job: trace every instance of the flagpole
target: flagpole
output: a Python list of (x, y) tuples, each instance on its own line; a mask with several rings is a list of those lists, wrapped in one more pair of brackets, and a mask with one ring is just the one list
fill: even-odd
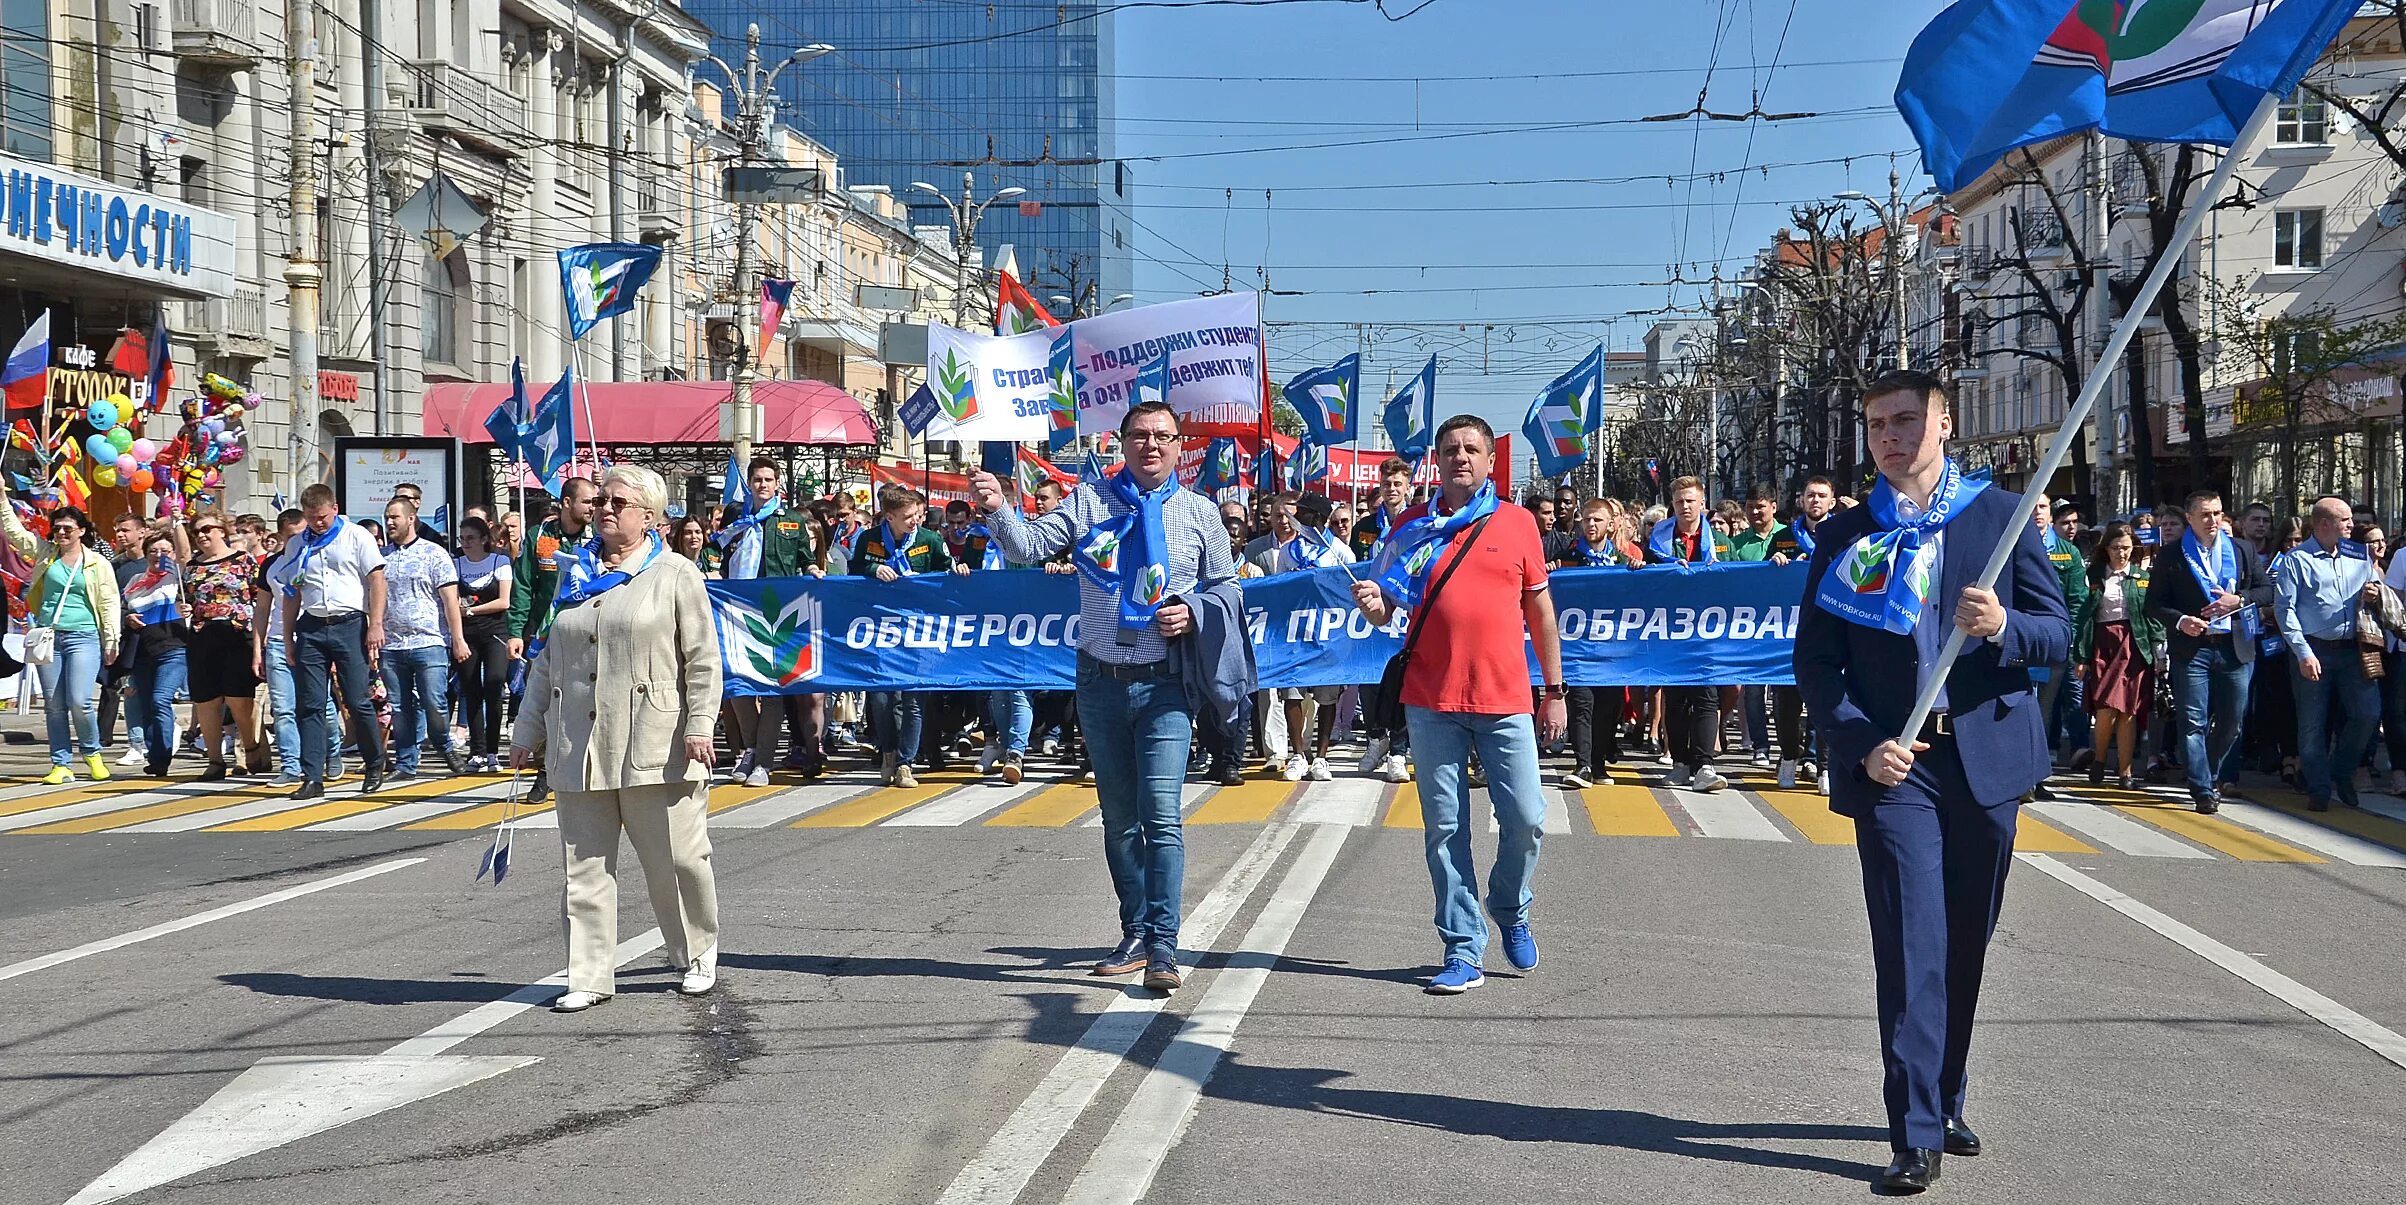
[(587, 442), (593, 458), (593, 476), (598, 486), (603, 460), (598, 441), (598, 428), (595, 424), (590, 406), (589, 390), (581, 366), (581, 341), (572, 341), (570, 370), (572, 378), (572, 386), (576, 392), (584, 415), (587, 432)]
[[(2029, 491), (2044, 491), (2054, 472), (2061, 466), (2117, 367), (2126, 348), (2229, 183), (2243, 155), (2274, 117), (2282, 96), (2268, 93), (2242, 128), (2193, 202), (2183, 211), (2170, 236), (2167, 249), (2143, 281), (2103, 347), (2081, 391), (2031, 477)], [(1962, 628), (1951, 626), (1938, 660), (1921, 689), (1897, 741), (1909, 747), (1935, 705), (1937, 695), (1966, 640)], [(2022, 532), (2011, 524), (1987, 560), (1976, 586), (1992, 590), (2011, 558)], [(2021, 523), (2029, 522), (2024, 504)]]

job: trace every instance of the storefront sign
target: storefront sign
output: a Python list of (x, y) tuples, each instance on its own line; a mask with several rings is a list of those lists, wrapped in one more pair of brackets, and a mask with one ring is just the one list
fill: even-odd
[(458, 496), (460, 455), (458, 441), (437, 437), (340, 437), (335, 441), (333, 486), (342, 514), (350, 520), (372, 519), (382, 524), (386, 506), (400, 485), (414, 484), (420, 488), (423, 504), (419, 519), (447, 537), (453, 530)]
[(227, 297), (233, 290), (236, 224), (232, 217), (140, 191), (128, 190), (50, 165), (0, 156), (0, 250), (44, 261), (157, 285), (184, 296)]
[(327, 401), (343, 401), (356, 402), (360, 400), (360, 381), (357, 375), (340, 371), (322, 370), (318, 374), (320, 399)]

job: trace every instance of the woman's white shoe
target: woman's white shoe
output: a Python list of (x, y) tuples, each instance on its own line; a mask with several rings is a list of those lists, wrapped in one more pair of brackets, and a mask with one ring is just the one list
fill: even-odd
[(685, 972), (677, 989), (680, 994), (691, 996), (706, 994), (715, 987), (717, 950), (713, 949), (692, 962)]
[(606, 1001), (611, 998), (609, 994), (586, 991), (570, 991), (557, 998), (550, 1007), (552, 1011), (562, 1013), (580, 1012)]

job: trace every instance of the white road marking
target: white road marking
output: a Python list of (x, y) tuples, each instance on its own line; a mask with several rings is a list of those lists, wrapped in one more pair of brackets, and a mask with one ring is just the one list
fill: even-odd
[[(1569, 814), (1564, 791), (1551, 785), (1540, 787), (1546, 802), (1546, 808), (1541, 824), (1541, 832), (1548, 834), (1565, 834), (1570, 832)], [(1485, 826), (1487, 833), (1494, 834), (1500, 832), (1500, 823), (1494, 812), (1490, 789), (1484, 788), (1472, 792), (1471, 806), (1486, 817)]]
[[(83, 1189), (68, 1205), (101, 1205), (328, 1130), (540, 1061), (532, 1056), (454, 1056), (445, 1051), (557, 995), (567, 980), (564, 970), (498, 1001), (487, 1003), (375, 1055), (279, 1057), (262, 1060)], [(620, 966), (661, 945), (662, 935), (656, 927), (619, 945), (616, 960)]]
[(1790, 838), (1737, 790), (1729, 788), (1708, 794), (1673, 788), (1669, 792), (1706, 837), (1790, 843)]
[(412, 857), (377, 864), (291, 887), (98, 941), (0, 967), (0, 980), (10, 979), (168, 935), (241, 914), (422, 863), (428, 859)]
[(1364, 826), (1376, 823), (1379, 805), (1385, 794), (1387, 784), (1380, 780), (1361, 778), (1344, 778), (1325, 783), (1310, 784), (1292, 818), (1299, 823)]
[(2214, 855), (2181, 841), (2159, 829), (2103, 805), (2065, 800), (2025, 802), (2024, 809), (2123, 853), (2136, 856), (2204, 860), (2212, 860)]
[(2218, 815), (2277, 838), (2354, 865), (2389, 868), (2406, 868), (2406, 853), (2348, 833), (2319, 825), (2281, 810), (2236, 799), (2225, 798)]
[(736, 807), (710, 817), (707, 825), (712, 828), (755, 829), (777, 826), (805, 815), (868, 793), (877, 788), (873, 785), (857, 782), (837, 782), (804, 785)]
[(1288, 870), (1226, 968), (1219, 973), (1178, 1034), (1162, 1052), (1063, 1199), (1065, 1205), (1130, 1205), (1144, 1197), (1163, 1162), (1193, 1117), (1202, 1092), (1327, 875), (1350, 829), (1321, 825)]
[(884, 821), (882, 826), (919, 827), (952, 827), (964, 825), (1002, 807), (1013, 805), (1049, 787), (1049, 782), (1024, 780), (1016, 787), (981, 783), (965, 786)]
[(2141, 924), (2228, 971), (2401, 1068), (2406, 1070), (2406, 1038), (2312, 989), (2268, 967), (2264, 963), (2209, 936), (2048, 855), (2027, 853), (2014, 855), (2045, 874)]
[(128, 833), (178, 833), (195, 831), (218, 824), (244, 820), (309, 806), (309, 801), (295, 801), (286, 794), (271, 797), (248, 800), (216, 809), (160, 819), (104, 831)]
[[(1205, 782), (1192, 782), (1182, 785), (1181, 804), (1182, 816), (1191, 814), (1205, 797), (1217, 789), (1217, 784)], [(1084, 828), (1099, 828), (1103, 825), (1099, 814), (1084, 821), (1080, 826)]]
[(2364, 793), (2360, 795), (2363, 810), (2395, 820), (2406, 821), (2406, 802), (2393, 797)]
[(215, 788), (185, 785), (168, 788), (131, 789), (122, 794), (100, 797), (0, 818), (0, 832), (8, 832), (181, 799), (208, 793)]
[[(1009, 1205), (1017, 1200), (1037, 1170), (1050, 1156), (1165, 1005), (1167, 997), (1130, 993), (1115, 997), (941, 1195), (937, 1205)], [(1182, 925), (1181, 944), (1189, 953), (1210, 948), (1303, 827), (1289, 821), (1267, 824)]]
[(466, 788), (455, 794), (380, 807), (373, 810), (305, 826), (296, 831), (382, 831), (507, 799), (510, 788), (505, 782)]

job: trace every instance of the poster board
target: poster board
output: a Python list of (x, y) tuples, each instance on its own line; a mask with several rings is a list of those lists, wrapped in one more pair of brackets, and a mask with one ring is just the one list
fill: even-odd
[(399, 485), (413, 483), (420, 487), (425, 502), (419, 520), (448, 538), (454, 533), (461, 504), (461, 444), (449, 437), (352, 436), (335, 439), (333, 486), (340, 511), (347, 520), (374, 519), (381, 525), (386, 505)]

